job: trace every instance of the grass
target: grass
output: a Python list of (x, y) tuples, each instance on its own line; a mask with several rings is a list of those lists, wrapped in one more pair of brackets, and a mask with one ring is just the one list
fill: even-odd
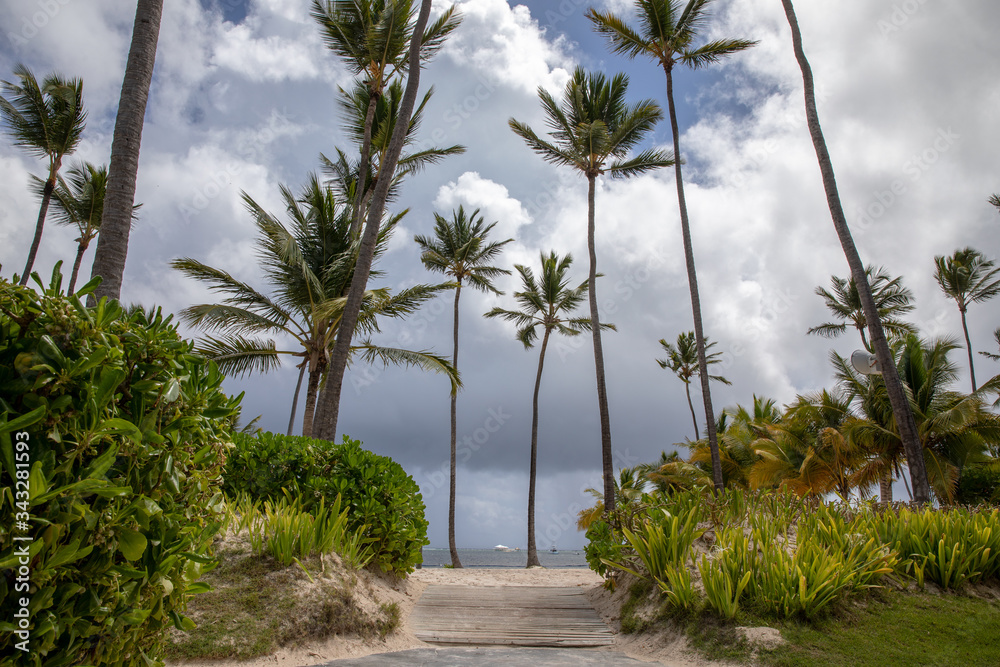
[(255, 556), (236, 547), (219, 552), (220, 566), (201, 579), (213, 587), (212, 591), (196, 596), (188, 605), (188, 614), (199, 626), (189, 632), (174, 631), (168, 643), (166, 657), (173, 660), (210, 659), (247, 659), (272, 653), (282, 646), (338, 634), (384, 637), (399, 625), (399, 611), (395, 604), (384, 605), (374, 614), (368, 613), (355, 602), (353, 591), (356, 580), (350, 576), (345, 579), (321, 575), (322, 563), (315, 557), (302, 562), (311, 573), (314, 581), (298, 566), (284, 567), (269, 556)]
[(994, 600), (950, 594), (941, 595), (885, 591), (839, 607), (836, 612), (818, 621), (790, 620), (778, 622), (741, 612), (739, 625), (768, 625), (779, 628), (787, 644), (773, 649), (754, 649), (736, 632), (737, 623), (725, 623), (712, 614), (703, 613), (687, 624), (687, 632), (693, 647), (711, 659), (751, 662), (768, 667), (958, 667), (997, 667), (1000, 663), (1000, 603)]

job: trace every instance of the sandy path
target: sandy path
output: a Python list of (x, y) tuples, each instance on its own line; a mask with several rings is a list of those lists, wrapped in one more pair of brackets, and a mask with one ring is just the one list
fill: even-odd
[(365, 595), (378, 602), (397, 602), (401, 616), (400, 628), (384, 641), (351, 637), (333, 637), (325, 641), (282, 650), (273, 655), (246, 661), (218, 661), (167, 663), (179, 667), (268, 667), (274, 665), (285, 667), (302, 667), (321, 664), (331, 660), (432, 646), (417, 639), (408, 625), (408, 618), (421, 594), (428, 585), (440, 584), (478, 586), (555, 586), (586, 587), (588, 597), (615, 633), (615, 645), (599, 649), (618, 652), (640, 660), (671, 667), (726, 667), (725, 663), (703, 661), (689, 653), (683, 637), (659, 635), (618, 635), (619, 625), (617, 615), (621, 592), (613, 597), (601, 587), (602, 578), (587, 568), (557, 569), (535, 568), (529, 569), (473, 568), (455, 569), (443, 568), (418, 569), (404, 581), (375, 576), (369, 577), (364, 587)]

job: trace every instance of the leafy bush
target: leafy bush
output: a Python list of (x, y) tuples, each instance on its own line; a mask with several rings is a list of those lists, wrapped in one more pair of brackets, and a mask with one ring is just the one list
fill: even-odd
[(615, 562), (620, 559), (622, 550), (621, 540), (616, 538), (615, 532), (606, 521), (600, 519), (593, 522), (588, 529), (585, 535), (589, 543), (584, 548), (585, 556), (590, 568), (603, 577), (608, 571), (607, 561)]
[[(58, 265), (51, 285), (40, 294), (0, 280), (0, 526), (0, 631), (0, 652), (18, 665), (158, 665), (168, 625), (189, 629), (194, 624), (183, 615), (188, 597), (207, 588), (195, 581), (214, 564), (207, 552), (219, 527), (225, 501), (219, 487), (223, 459), (239, 403), (221, 392), (222, 375), (178, 335), (172, 323), (158, 312), (123, 311), (117, 302), (103, 302), (89, 311), (81, 302), (97, 284), (92, 281), (71, 298), (60, 295)], [(22, 639), (13, 623), (22, 597), (29, 597), (28, 654), (15, 647)], [(27, 591), (14, 573), (24, 562), (17, 551), (30, 535)], [(23, 518), (29, 522), (27, 530), (8, 530)]]
[(988, 463), (975, 463), (965, 466), (962, 470), (957, 486), (955, 502), (964, 505), (974, 505), (985, 504), (1000, 505), (1000, 465), (996, 461)]
[(231, 499), (244, 492), (252, 497), (277, 501), (285, 496), (282, 489), (287, 489), (300, 499), (305, 510), (315, 507), (322, 500), (329, 506), (340, 496), (347, 515), (348, 532), (361, 531), (373, 554), (373, 560), (382, 570), (404, 575), (412, 571), (421, 559), (421, 548), (427, 544), (427, 522), (424, 516), (425, 507), (416, 482), (393, 460), (362, 449), (360, 442), (345, 437), (342, 443), (262, 432), (252, 436), (237, 434), (235, 447), (226, 464), (224, 488)]

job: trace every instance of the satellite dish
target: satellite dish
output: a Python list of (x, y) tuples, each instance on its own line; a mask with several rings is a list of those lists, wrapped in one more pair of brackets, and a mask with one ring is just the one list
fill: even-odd
[(880, 375), (881, 373), (876, 355), (870, 353), (864, 350), (857, 350), (851, 356), (850, 361), (855, 370), (864, 375)]

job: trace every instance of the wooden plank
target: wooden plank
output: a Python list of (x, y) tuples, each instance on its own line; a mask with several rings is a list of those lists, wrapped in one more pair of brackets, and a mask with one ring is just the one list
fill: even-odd
[(588, 647), (613, 644), (613, 635), (594, 610), (580, 587), (536, 587), (524, 586), (486, 587), (431, 585), (425, 591), (415, 607), (409, 622), (418, 638), (429, 643), (452, 644), (569, 647)]

